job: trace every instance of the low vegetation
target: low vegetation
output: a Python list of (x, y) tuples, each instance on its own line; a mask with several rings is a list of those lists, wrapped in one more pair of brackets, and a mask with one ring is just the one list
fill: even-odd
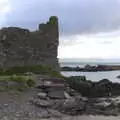
[(24, 73), (31, 72), (35, 74), (39, 74), (48, 75), (56, 77), (63, 77), (59, 72), (54, 70), (55, 69), (48, 66), (37, 65), (35, 66), (23, 66), (19, 67), (21, 66), (17, 67), (13, 67), (3, 70), (5, 69), (0, 69), (0, 76), (13, 75), (14, 74), (19, 75), (23, 75)]
[(55, 25), (56, 23), (56, 18), (57, 20), (56, 16), (51, 16), (49, 20), (49, 24)]
[[(61, 78), (64, 78), (60, 73), (56, 71), (52, 68), (48, 66), (42, 66), (38, 65), (40, 66), (27, 66), (17, 67), (13, 67), (6, 69), (0, 69), (0, 85), (1, 83), (5, 82), (3, 83), (6, 83), (4, 85), (6, 86), (2, 87), (1, 86), (1, 85), (0, 86), (1, 88), (0, 89), (2, 90), (3, 88), (16, 89), (20, 91), (22, 91), (26, 89), (26, 88), (30, 88), (34, 86), (35, 85), (36, 77), (35, 78), (36, 74), (48, 75), (49, 76)], [(17, 84), (15, 85), (10, 85), (9, 87), (9, 83), (13, 83), (12, 82)]]
[(21, 83), (25, 83), (27, 80), (28, 79), (24, 76), (11, 75), (9, 79), (11, 81)]
[(34, 86), (35, 85), (35, 81), (32, 79), (28, 79), (26, 82), (27, 86), (30, 88)]
[(21, 92), (27, 89), (28, 88), (34, 87), (35, 85), (35, 81), (36, 81), (34, 76), (19, 75), (17, 75), (13, 74), (15, 75), (4, 76), (0, 76), (0, 91), (12, 90), (16, 90)]

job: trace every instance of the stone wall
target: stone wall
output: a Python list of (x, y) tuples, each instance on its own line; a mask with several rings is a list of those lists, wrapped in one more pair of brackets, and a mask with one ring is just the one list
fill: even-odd
[(57, 50), (59, 42), (59, 39), (58, 21), (57, 17), (53, 16), (51, 17), (50, 17), (48, 22), (39, 25), (38, 30), (31, 32), (29, 30), (16, 27), (14, 27), (2, 28), (0, 31), (0, 67), (4, 68), (16, 66), (33, 65), (45, 65), (53, 67), (56, 69), (60, 68), (59, 67), (57, 57)]

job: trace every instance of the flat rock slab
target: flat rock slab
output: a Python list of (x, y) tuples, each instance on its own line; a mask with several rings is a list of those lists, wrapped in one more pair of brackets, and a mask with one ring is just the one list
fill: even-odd
[(65, 85), (60, 83), (53, 83), (51, 84), (44, 84), (45, 86), (52, 87), (65, 87)]
[(63, 79), (59, 78), (45, 78), (41, 79), (44, 81), (48, 81), (48, 80), (54, 83), (60, 83), (64, 84), (65, 83)]
[(48, 97), (50, 97), (52, 99), (65, 99), (64, 90), (53, 90), (48, 92)]
[(39, 99), (41, 100), (35, 99), (34, 100), (30, 101), (38, 107), (40, 107), (47, 108), (51, 106), (51, 103), (49, 102), (50, 101), (44, 100)]
[(42, 83), (37, 85), (38, 89), (40, 87), (47, 87), (45, 88), (50, 87), (65, 87), (64, 84), (58, 84), (47, 82)]

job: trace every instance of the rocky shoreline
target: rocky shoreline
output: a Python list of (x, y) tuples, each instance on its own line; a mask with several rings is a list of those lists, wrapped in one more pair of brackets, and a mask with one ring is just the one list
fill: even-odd
[(58, 119), (66, 116), (73, 116), (90, 115), (94, 115), (115, 116), (119, 116), (120, 114), (120, 99), (119, 95), (115, 97), (116, 96), (97, 97), (89, 98), (91, 97), (86, 97), (82, 95), (78, 92), (74, 90), (67, 84), (65, 80), (59, 78), (55, 78), (46, 76), (38, 76), (37, 78), (36, 85), (34, 88), (28, 89), (23, 92), (11, 91), (4, 92), (0, 92), (1, 97), (0, 102), (0, 119), (3, 120), (36, 120), (42, 118), (46, 118), (46, 119), (50, 118), (54, 118)]
[(85, 76), (72, 76), (65, 79), (65, 80), (67, 84), (69, 84), (70, 87), (75, 90), (82, 94), (84, 96), (93, 98), (100, 97), (106, 97), (115, 96), (119, 96), (120, 94), (120, 83), (116, 83), (111, 81), (107, 79), (103, 79), (97, 82), (98, 81), (94, 82), (90, 80), (87, 80)]
[[(37, 97), (33, 98), (31, 102), (38, 107), (41, 107), (53, 109), (65, 115), (70, 115), (74, 116), (79, 115), (102, 115), (107, 116), (111, 115), (114, 116), (118, 116), (120, 113), (120, 97), (109, 97), (91, 98), (83, 97), (81, 94), (70, 88), (65, 86), (64, 91), (62, 84), (56, 84), (54, 87), (53, 83), (51, 84), (52, 83), (48, 80), (47, 82), (49, 81), (49, 85), (47, 84), (44, 83), (44, 87), (40, 86), (37, 87), (37, 90), (38, 88), (40, 92), (37, 95)], [(49, 91), (48, 89), (48, 85), (49, 87)], [(46, 91), (47, 88), (48, 91), (47, 91)], [(46, 95), (47, 97), (44, 96)], [(42, 88), (44, 89), (41, 89)]]

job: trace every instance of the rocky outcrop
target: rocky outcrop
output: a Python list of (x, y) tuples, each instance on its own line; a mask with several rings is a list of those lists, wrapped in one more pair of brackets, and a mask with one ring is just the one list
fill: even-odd
[(66, 79), (66, 83), (73, 89), (74, 89), (80, 93), (84, 96), (89, 97), (99, 97), (118, 96), (120, 95), (120, 83), (116, 83), (112, 82), (111, 81), (107, 79), (103, 79), (97, 82), (92, 81), (88, 80), (86, 80), (84, 76), (75, 76), (67, 78)]
[[(45, 79), (41, 80), (44, 82), (39, 83), (36, 87), (38, 91), (38, 95), (37, 93), (31, 100), (30, 98), (30, 103), (31, 103), (37, 107), (40, 108), (55, 110), (63, 114), (71, 115), (75, 115), (79, 113), (76, 111), (82, 111), (84, 110), (85, 102), (88, 99), (86, 99), (79, 94), (77, 94), (77, 92), (73, 91), (75, 92), (71, 91), (73, 92), (72, 97), (69, 93), (71, 92), (70, 89), (66, 88), (65, 83), (63, 83), (63, 80), (59, 81), (59, 83), (57, 79), (53, 78), (52, 79), (48, 78), (49, 79)], [(57, 82), (56, 84), (55, 79)]]
[(41, 24), (39, 25), (39, 29), (33, 32), (28, 31), (30, 30), (14, 27), (2, 28), (0, 31), (0, 67), (4, 68), (16, 66), (33, 65), (44, 65), (49, 66), (58, 70), (59, 68), (57, 57), (57, 50), (59, 42), (58, 42), (59, 37), (58, 22), (58, 18), (54, 16), (52, 16), (47, 23)]
[(96, 72), (103, 71), (107, 71), (120, 70), (120, 66), (106, 65), (96, 65), (98, 66), (85, 65), (83, 68), (79, 67), (61, 67), (61, 71), (76, 71), (89, 72)]
[[(30, 104), (31, 102), (33, 106), (34, 105), (38, 108), (39, 108), (52, 111), (57, 111), (56, 114), (56, 116), (59, 116), (61, 112), (62, 115), (70, 115), (74, 116), (79, 115), (95, 115), (114, 116), (118, 116), (120, 113), (120, 107), (119, 109), (120, 103), (120, 97), (107, 97), (95, 98), (91, 98), (83, 97), (81, 94), (70, 88), (65, 86), (65, 84), (59, 82), (59, 84), (57, 83), (51, 82), (50, 78), (46, 79), (44, 79), (44, 82), (36, 86), (38, 93), (30, 99)], [(106, 80), (101, 80), (99, 84), (106, 84), (110, 81)], [(49, 91), (54, 93), (54, 91), (49, 90), (52, 89), (53, 89), (55, 90), (56, 94), (53, 94), (51, 98), (51, 96), (49, 96)], [(55, 86), (59, 88), (60, 89), (54, 89), (55, 87)], [(50, 89), (48, 89), (49, 87)]]
[[(94, 98), (90, 98), (84, 97), (79, 93), (67, 86), (64, 81), (56, 78), (46, 77), (41, 75), (37, 81), (36, 87), (31, 89), (28, 89), (24, 92), (17, 92), (9, 90), (8, 92), (0, 92), (1, 97), (0, 102), (0, 117), (2, 120), (7, 119), (12, 120), (23, 119), (21, 120), (28, 119), (30, 120), (48, 118), (53, 119), (53, 116), (55, 120), (60, 119), (62, 119), (62, 117), (82, 115), (98, 115), (111, 116), (115, 116), (120, 115), (120, 97), (108, 97)], [(49, 96), (49, 92), (55, 92), (50, 89), (55, 89), (57, 94), (53, 94), (51, 98), (51, 96)], [(108, 83), (108, 80), (103, 80), (98, 84), (103, 84)], [(7, 84), (2, 82), (1, 85), (4, 85)], [(56, 81), (58, 82), (56, 84), (55, 80)], [(59, 87), (59, 89), (55, 88)], [(59, 93), (59, 98), (58, 96)]]

